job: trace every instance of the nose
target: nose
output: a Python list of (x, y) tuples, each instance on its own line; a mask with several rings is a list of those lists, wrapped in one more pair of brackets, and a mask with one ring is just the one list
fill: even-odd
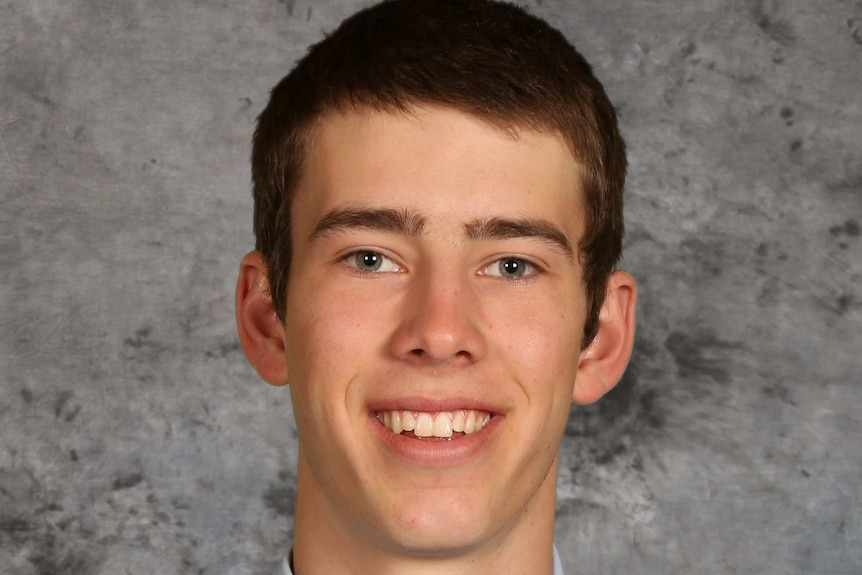
[(469, 279), (455, 274), (429, 273), (414, 279), (403, 302), (401, 320), (391, 339), (391, 351), (397, 358), (415, 365), (438, 365), (446, 363), (465, 366), (480, 360), (486, 354), (486, 341), (481, 326), (479, 301), (470, 285)]

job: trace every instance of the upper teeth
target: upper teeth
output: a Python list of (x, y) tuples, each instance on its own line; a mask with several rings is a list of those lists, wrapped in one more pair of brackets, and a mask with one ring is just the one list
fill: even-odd
[(454, 432), (461, 432), (468, 434), (480, 431), (490, 420), (491, 416), (488, 412), (473, 410), (465, 410), (438, 412), (418, 412), (403, 410), (393, 410), (377, 413), (376, 417), (383, 425), (394, 433), (399, 434), (403, 431), (411, 431), (418, 437), (428, 437), (451, 438)]

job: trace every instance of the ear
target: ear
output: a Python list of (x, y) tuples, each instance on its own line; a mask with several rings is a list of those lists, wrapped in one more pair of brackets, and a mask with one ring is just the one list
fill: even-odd
[(273, 385), (285, 385), (288, 381), (288, 372), (284, 341), (285, 329), (277, 316), (270, 293), (266, 263), (261, 253), (256, 250), (246, 255), (241, 262), (235, 300), (237, 325), (240, 344), (249, 362), (263, 380)]
[(605, 299), (600, 312), (598, 329), (595, 337), (588, 347), (582, 352), (579, 362), (577, 377), (572, 398), (575, 403), (588, 404), (596, 401), (616, 385), (621, 378), (629, 361), (633, 347), (635, 327), (635, 312), (637, 292), (635, 281), (631, 275), (623, 271), (616, 271), (609, 276)]

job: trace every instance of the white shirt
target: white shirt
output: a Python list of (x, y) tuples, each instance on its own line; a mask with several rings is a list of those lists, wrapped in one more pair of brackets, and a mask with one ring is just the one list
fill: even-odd
[[(290, 567), (288, 559), (288, 555), (285, 555), (282, 560), (279, 567), (276, 571), (274, 575), (294, 575)], [(555, 545), (553, 548), (553, 575), (564, 575), (562, 565)]]

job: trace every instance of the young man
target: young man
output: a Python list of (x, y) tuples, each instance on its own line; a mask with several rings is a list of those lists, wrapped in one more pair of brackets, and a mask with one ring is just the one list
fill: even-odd
[(314, 47), (276, 87), (258, 121), (252, 158), (257, 248), (242, 261), (236, 297), (239, 338), (247, 357), (264, 381), (289, 386), (300, 438), (294, 550), (282, 569), (299, 575), (435, 573), (541, 574), (562, 573), (553, 545), (557, 457), (571, 402), (595, 402), (619, 380), (629, 359), (634, 334), (635, 283), (627, 273), (613, 270), (620, 256), (625, 153), (613, 109), (587, 63), (559, 32), (514, 6), (480, 0), (393, 0), (363, 10)]

